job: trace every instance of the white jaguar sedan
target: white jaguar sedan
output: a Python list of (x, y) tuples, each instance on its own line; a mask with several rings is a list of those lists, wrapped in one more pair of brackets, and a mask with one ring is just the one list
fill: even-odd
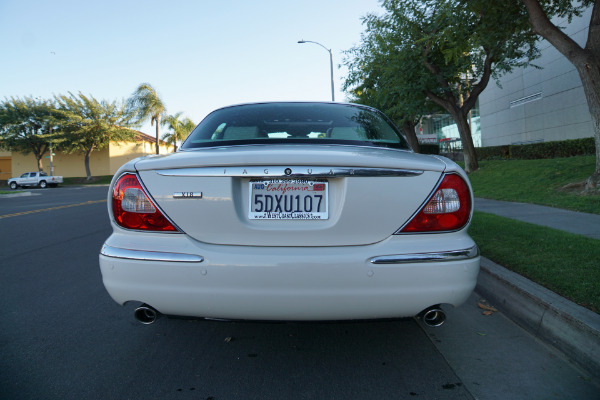
[(410, 317), (421, 314), (428, 325), (440, 325), (446, 317), (439, 304), (461, 305), (474, 289), (479, 269), (479, 250), (467, 233), (473, 209), (473, 196), (468, 178), (460, 167), (445, 157), (415, 154), (396, 127), (380, 111), (360, 105), (333, 103), (282, 102), (239, 105), (218, 109), (205, 117), (175, 154), (145, 157), (126, 163), (115, 175), (108, 194), (110, 220), (114, 231), (101, 249), (100, 265), (105, 287), (114, 300), (121, 305), (131, 301), (144, 303), (134, 312), (139, 322), (152, 323), (159, 314), (207, 318), (255, 320), (335, 320)]

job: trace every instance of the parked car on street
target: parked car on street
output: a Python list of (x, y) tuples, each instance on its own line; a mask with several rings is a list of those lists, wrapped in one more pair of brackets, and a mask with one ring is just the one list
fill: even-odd
[(446, 319), (440, 304), (461, 305), (474, 289), (479, 269), (479, 250), (467, 233), (473, 209), (473, 194), (468, 178), (460, 166), (441, 156), (415, 154), (397, 128), (379, 110), (354, 104), (285, 102), (230, 106), (213, 111), (194, 130), (176, 153), (135, 159), (122, 166), (113, 178), (108, 195), (108, 212), (114, 230), (101, 249), (100, 266), (105, 287), (116, 303), (141, 302), (134, 315), (142, 323), (152, 323), (159, 314), (208, 318), (255, 320), (334, 320), (390, 318), (420, 316), (430, 325), (440, 325)]
[(27, 172), (18, 177), (8, 179), (8, 183), (9, 187), (14, 190), (20, 187), (30, 187), (34, 186), (42, 188), (45, 188), (49, 186), (56, 186), (61, 183), (63, 183), (63, 176), (51, 176), (44, 172)]

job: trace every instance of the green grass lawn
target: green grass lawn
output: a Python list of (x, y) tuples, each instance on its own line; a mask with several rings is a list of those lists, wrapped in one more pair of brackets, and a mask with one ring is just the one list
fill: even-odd
[[(582, 236), (476, 211), (469, 231), (480, 248), (482, 255), (595, 312), (600, 314), (600, 241)], [(476, 197), (538, 204), (591, 213), (600, 214), (600, 195), (581, 195), (583, 185), (595, 168), (595, 156), (578, 156), (576, 157), (535, 160), (496, 160), (480, 161), (480, 170), (469, 175)]]
[(90, 181), (87, 181), (85, 177), (69, 178), (64, 178), (64, 185), (70, 185), (103, 184), (110, 184), (111, 180), (113, 176), (111, 175), (104, 176), (93, 176)]
[[(480, 170), (469, 175), (476, 197), (538, 204), (584, 212), (600, 214), (600, 195), (580, 195), (581, 186), (594, 170), (595, 162), (595, 156), (579, 156), (575, 157), (535, 160), (494, 160), (480, 161)], [(570, 189), (563, 189), (567, 184), (575, 187)]]
[(563, 296), (595, 312), (600, 314), (600, 241), (582, 236), (476, 211), (469, 232), (480, 248), (482, 255), (515, 272), (530, 279)]

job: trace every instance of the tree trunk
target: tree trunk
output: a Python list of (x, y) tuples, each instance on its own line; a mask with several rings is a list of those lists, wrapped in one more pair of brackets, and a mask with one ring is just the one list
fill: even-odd
[(89, 181), (90, 181), (92, 176), (91, 177), (90, 162), (90, 156), (93, 150), (94, 149), (89, 149), (91, 150), (86, 151), (84, 158), (84, 162), (86, 171), (86, 180)]
[(598, 115), (592, 116), (594, 125), (595, 144), (596, 156), (596, 164), (595, 169), (593, 173), (588, 179), (586, 183), (585, 190), (592, 192), (600, 192), (600, 119)]
[(415, 129), (416, 125), (412, 121), (404, 120), (402, 123), (402, 129), (410, 145), (415, 152), (420, 153), (420, 146), (416, 134)]
[(585, 190), (600, 192), (600, 1), (595, 0), (589, 26), (587, 42), (585, 48), (581, 48), (578, 44), (550, 21), (537, 0), (522, 0), (527, 9), (534, 32), (543, 37), (574, 65), (578, 72), (580, 77), (592, 119), (595, 143), (596, 163), (594, 172), (587, 180)]
[(588, 179), (585, 188), (586, 191), (600, 191), (600, 60), (591, 57), (586, 63), (574, 63), (579, 73), (591, 116), (595, 142), (596, 163), (594, 172)]
[(156, 129), (155, 127), (156, 133), (156, 153), (158, 156), (159, 152), (159, 128), (160, 118), (157, 118), (156, 121)]
[[(595, 104), (596, 112), (592, 111), (592, 104), (589, 104), (590, 111), (592, 119), (593, 128), (594, 132), (596, 160), (595, 169), (591, 176), (587, 180), (585, 188), (586, 191), (594, 192), (600, 192), (600, 109), (600, 103)], [(595, 86), (600, 86), (597, 81)], [(595, 90), (600, 90), (599, 88)]]
[(471, 128), (468, 122), (467, 114), (463, 113), (460, 109), (456, 108), (449, 111), (453, 119), (457, 124), (458, 129), (462, 144), (465, 164), (465, 170), (468, 174), (479, 169), (479, 167), (476, 152), (472, 139)]
[(35, 157), (37, 162), (38, 171), (41, 172), (43, 171), (43, 167), (42, 162), (44, 155), (48, 150), (48, 144), (39, 144), (41, 145), (36, 145), (32, 146), (31, 151)]

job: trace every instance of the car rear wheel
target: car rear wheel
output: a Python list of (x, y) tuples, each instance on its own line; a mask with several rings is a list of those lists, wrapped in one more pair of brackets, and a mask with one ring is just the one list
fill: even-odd
[(12, 190), (16, 190), (18, 188), (18, 184), (17, 186), (16, 182), (12, 182), (10, 183), (10, 187)]
[(39, 182), (39, 187), (42, 188), (46, 188), (47, 186), (47, 182), (43, 180)]

